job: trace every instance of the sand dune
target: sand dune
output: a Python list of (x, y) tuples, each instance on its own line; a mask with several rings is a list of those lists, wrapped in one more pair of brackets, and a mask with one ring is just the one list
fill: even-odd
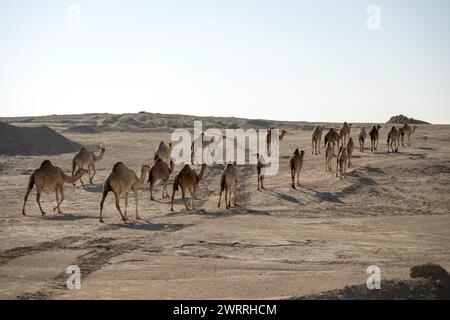
[[(129, 122), (129, 115), (95, 115), (76, 116), (6, 119), (11, 123), (31, 126), (45, 124), (61, 132), (75, 124), (107, 125), (112, 128), (122, 120), (133, 127), (135, 123), (156, 123), (151, 132), (108, 130), (96, 134), (64, 132), (68, 138), (87, 146), (105, 145), (107, 149), (104, 159), (97, 164), (97, 174), (93, 184), (84, 189), (67, 185), (65, 189), (66, 199), (61, 206), (65, 214), (40, 217), (32, 192), (27, 207), (28, 217), (22, 217), (20, 213), (29, 175), (47, 156), (0, 156), (0, 170), (0, 298), (83, 298), (139, 298), (162, 299), (185, 298), (202, 299), (253, 298), (271, 299), (309, 296), (354, 285), (363, 286), (368, 276), (365, 269), (370, 265), (379, 265), (382, 271), (382, 279), (387, 286), (397, 279), (409, 279), (410, 266), (431, 262), (439, 263), (444, 269), (450, 270), (450, 199), (450, 125), (419, 125), (413, 138), (411, 147), (401, 148), (398, 154), (388, 154), (386, 146), (387, 127), (381, 128), (380, 145), (378, 152), (354, 152), (353, 166), (343, 180), (335, 179), (334, 172), (326, 173), (324, 156), (311, 156), (310, 129), (316, 124), (301, 122), (284, 123), (289, 131), (281, 144), (281, 161), (279, 175), (265, 179), (266, 190), (257, 192), (256, 169), (250, 165), (237, 166), (241, 177), (238, 188), (237, 208), (217, 209), (221, 165), (209, 167), (198, 189), (197, 210), (191, 213), (185, 211), (180, 194), (176, 195), (175, 214), (170, 213), (170, 201), (161, 198), (161, 185), (154, 192), (156, 201), (151, 202), (147, 184), (140, 191), (140, 214), (143, 220), (122, 224), (111, 194), (107, 199), (104, 214), (105, 224), (98, 224), (99, 205), (103, 183), (115, 162), (122, 161), (135, 170), (143, 163), (153, 163), (153, 151), (161, 140), (168, 141), (173, 121), (191, 128), (193, 117), (149, 114), (135, 114)], [(300, 189), (291, 190), (288, 163), (289, 157), (296, 147), (306, 150)], [(68, 290), (65, 286), (67, 265), (78, 264), (82, 271), (82, 290)], [(279, 123), (241, 119), (205, 118), (208, 125), (224, 123), (241, 127)], [(51, 156), (52, 162), (69, 172), (73, 153)], [(44, 210), (55, 204), (54, 192), (49, 190), (42, 195)], [(134, 201), (130, 198), (129, 216), (134, 218)]]

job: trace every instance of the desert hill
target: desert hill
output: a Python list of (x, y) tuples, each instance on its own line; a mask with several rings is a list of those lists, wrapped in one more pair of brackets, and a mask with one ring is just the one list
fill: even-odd
[(402, 115), (398, 115), (390, 118), (387, 122), (387, 123), (392, 124), (398, 123), (417, 124), (430, 124), (430, 123), (420, 120), (419, 120)]

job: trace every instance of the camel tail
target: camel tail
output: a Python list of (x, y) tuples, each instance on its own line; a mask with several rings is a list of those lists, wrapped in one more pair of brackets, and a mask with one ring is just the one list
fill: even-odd
[(30, 176), (28, 184), (28, 190), (32, 190), (35, 184), (35, 182), (34, 171), (33, 174)]
[(178, 191), (179, 184), (178, 181), (178, 174), (177, 174), (174, 179), (173, 184), (173, 189), (174, 191)]
[(74, 160), (72, 160), (72, 177), (74, 175), (76, 167), (76, 161)]
[(220, 184), (220, 190), (222, 191), (226, 190), (225, 189), (226, 182), (225, 175), (221, 175)]
[(104, 185), (103, 188), (103, 195), (107, 195), (110, 191), (112, 191), (111, 185), (110, 184), (108, 180), (107, 180)]

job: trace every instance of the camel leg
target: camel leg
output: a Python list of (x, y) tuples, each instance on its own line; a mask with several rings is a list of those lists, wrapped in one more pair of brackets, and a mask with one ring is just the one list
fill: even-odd
[[(60, 208), (61, 203), (64, 201), (64, 197), (63, 188), (62, 186), (57, 186), (55, 189), (57, 204), (57, 206), (53, 208), (53, 212), (54, 211), (57, 209), (58, 209), (58, 213), (62, 213), (61, 209)], [(58, 192), (61, 193), (61, 200), (59, 200)]]
[(195, 189), (194, 187), (194, 192), (192, 188), (189, 188), (189, 189), (191, 196), (191, 205), (193, 210), (195, 210), (194, 199), (195, 201)]
[(339, 167), (339, 160), (337, 160), (336, 169), (336, 177), (338, 177)]
[(102, 223), (104, 222), (102, 218), (102, 213), (105, 200), (108, 193), (108, 191), (103, 191), (103, 194), (100, 205), (100, 213), (99, 222)]
[(291, 186), (294, 190), (295, 188), (295, 170), (293, 169), (291, 169)]
[(299, 181), (300, 175), (300, 171), (298, 171), (297, 174), (297, 186), (300, 186), (300, 179)]
[(26, 203), (29, 195), (31, 191), (32, 190), (28, 188), (24, 198), (24, 202), (22, 211), (22, 215), (26, 216), (24, 215), (26, 215), (25, 210)]
[(93, 179), (96, 174), (96, 169), (94, 164), (92, 164), (93, 173), (91, 178), (90, 176), (90, 183), (93, 184)]
[(318, 153), (321, 154), (321, 137), (319, 138), (318, 147)]
[(115, 196), (116, 203), (116, 207), (119, 212), (120, 215), (123, 221), (127, 221), (127, 219), (122, 213), (120, 206), (120, 194), (118, 192), (114, 192)]
[[(219, 197), (219, 199), (217, 207), (220, 208), (221, 199), (222, 193), (222, 188), (220, 188)], [(258, 181), (258, 190), (259, 188), (259, 179)]]
[(190, 211), (190, 210), (187, 205), (187, 201), (185, 195), (185, 190), (182, 186), (181, 191), (182, 189), (182, 198), (184, 202), (186, 210), (189, 211)]
[(264, 179), (264, 175), (261, 175), (260, 180), (261, 178), (261, 189), (264, 189), (264, 184), (263, 186)]
[(135, 200), (136, 212), (136, 217), (134, 217), (138, 220), (140, 220), (141, 219), (138, 212), (138, 200), (137, 189), (135, 190), (133, 190)]
[(149, 187), (150, 191), (150, 197), (152, 201), (154, 201), (153, 192), (154, 182), (152, 178), (150, 181)]
[(233, 196), (234, 200), (234, 206), (236, 206), (236, 199), (237, 189), (237, 185), (238, 181), (235, 181), (234, 190), (234, 198)]
[(225, 189), (225, 205), (227, 209), (229, 208), (228, 197), (228, 186), (226, 186)]
[(42, 215), (45, 216), (46, 214), (43, 210), (41, 206), (40, 200), (41, 194), (42, 189), (38, 189), (37, 192), (36, 201), (40, 210)]
[(128, 197), (129, 193), (127, 191), (125, 194), (125, 210), (124, 214), (126, 218), (127, 217), (127, 213), (128, 201)]
[(175, 193), (176, 191), (174, 186), (171, 199), (171, 209), (169, 209), (173, 212), (174, 211), (173, 206)]

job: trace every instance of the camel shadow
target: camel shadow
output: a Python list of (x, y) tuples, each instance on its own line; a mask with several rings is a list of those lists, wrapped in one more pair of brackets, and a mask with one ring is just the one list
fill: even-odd
[(294, 203), (299, 204), (300, 204), (300, 201), (296, 198), (292, 196), (278, 192), (273, 190), (267, 189), (262, 189), (263, 191), (264, 192), (270, 195), (281, 198), (283, 200)]
[(41, 216), (42, 221), (43, 220), (52, 221), (74, 221), (90, 219), (99, 219), (96, 217), (84, 215), (77, 216), (72, 214), (65, 213), (63, 214), (58, 214), (50, 216)]
[(101, 185), (85, 185), (84, 190), (85, 190), (92, 193), (101, 193), (103, 190), (103, 186)]
[(377, 174), (385, 175), (386, 173), (382, 170), (378, 168), (370, 167), (363, 167), (362, 169), (370, 173)]
[(195, 213), (198, 215), (210, 218), (215, 218), (231, 216), (244, 215), (265, 216), (271, 216), (270, 212), (266, 211), (256, 210), (247, 209), (243, 209), (238, 205), (240, 204), (235, 204), (237, 205), (228, 209), (222, 208), (224, 209), (217, 208), (221, 211), (210, 211), (199, 210)]
[(148, 221), (144, 220), (136, 221), (127, 221), (120, 224), (112, 224), (108, 226), (111, 229), (121, 229), (121, 228), (133, 230), (154, 231), (177, 231), (182, 229), (187, 226), (184, 224), (168, 224), (160, 223), (154, 224)]

